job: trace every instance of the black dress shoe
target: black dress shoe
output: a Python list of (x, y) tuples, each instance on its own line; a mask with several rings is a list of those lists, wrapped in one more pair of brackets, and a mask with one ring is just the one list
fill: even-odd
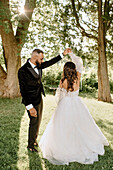
[(32, 152), (38, 152), (37, 149), (33, 148), (27, 147), (28, 150)]

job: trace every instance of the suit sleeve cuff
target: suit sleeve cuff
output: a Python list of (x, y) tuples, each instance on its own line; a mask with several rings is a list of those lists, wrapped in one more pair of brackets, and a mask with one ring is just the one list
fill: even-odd
[(63, 53), (60, 53), (61, 58), (65, 57), (64, 56)]
[(33, 106), (34, 105), (30, 104), (26, 106), (26, 109), (29, 110), (33, 108)]

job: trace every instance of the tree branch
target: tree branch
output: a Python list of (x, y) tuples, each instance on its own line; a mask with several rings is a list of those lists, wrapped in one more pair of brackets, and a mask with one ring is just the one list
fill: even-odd
[(81, 25), (79, 21), (79, 19), (76, 9), (75, 5), (74, 0), (71, 0), (72, 4), (73, 12), (73, 14), (76, 20), (76, 24), (77, 22), (76, 26), (81, 29), (81, 34), (84, 36), (88, 36), (86, 37), (92, 38), (96, 40), (97, 40), (99, 39), (95, 36), (86, 32), (86, 31)]
[[(90, 24), (89, 22), (83, 21), (84, 24), (87, 25), (88, 28), (92, 31), (95, 32), (97, 34), (99, 33), (95, 29), (92, 28), (91, 27), (93, 27), (93, 25)], [(94, 28), (99, 29), (97, 27)], [(92, 26), (90, 27), (90, 26)]]
[(98, 3), (98, 1), (94, 0), (93, 1), (93, 2)]
[(112, 4), (113, 3), (109, 4), (109, 12), (110, 12), (110, 8), (112, 12), (110, 17), (110, 13), (109, 15), (110, 20), (108, 20), (107, 26), (107, 30), (109, 30), (112, 22), (113, 22), (113, 9)]
[(11, 15), (9, 7), (9, 0), (0, 0), (0, 33), (3, 41), (3, 38), (4, 40), (6, 36), (7, 40), (9, 40), (9, 37), (14, 38), (14, 33), (12, 27), (11, 19)]
[(20, 15), (19, 17), (19, 21), (17, 30), (16, 35), (16, 39), (19, 44), (21, 44), (21, 46), (23, 46), (27, 33), (28, 29), (31, 19), (33, 11), (36, 6), (36, 0), (26, 0), (24, 8), (25, 12), (25, 13)]
[[(11, 15), (9, 7), (9, 0), (0, 0), (0, 32), (2, 40), (2, 43), (4, 47), (4, 50), (9, 49), (10, 44), (16, 44), (16, 39), (15, 39), (13, 30), (11, 20)], [(9, 60), (8, 59), (8, 54), (5, 54), (5, 61)], [(3, 55), (4, 57), (4, 52)]]

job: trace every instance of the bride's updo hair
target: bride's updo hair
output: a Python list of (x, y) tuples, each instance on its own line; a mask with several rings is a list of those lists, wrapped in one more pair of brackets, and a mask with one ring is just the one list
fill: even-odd
[(66, 62), (64, 66), (62, 80), (61, 78), (62, 84), (66, 78), (67, 82), (67, 90), (68, 92), (70, 88), (72, 92), (74, 90), (73, 87), (74, 82), (77, 78), (77, 73), (75, 64), (72, 62)]

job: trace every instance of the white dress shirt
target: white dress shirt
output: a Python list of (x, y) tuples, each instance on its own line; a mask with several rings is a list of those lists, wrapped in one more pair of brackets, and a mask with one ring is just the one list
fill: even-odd
[[(28, 62), (29, 62), (31, 66), (38, 75), (39, 73), (39, 72), (37, 68), (34, 68), (37, 66), (32, 63), (31, 63), (30, 59)], [(26, 106), (26, 109), (29, 110), (33, 108), (33, 106), (34, 105), (30, 104)], [(60, 53), (61, 58), (63, 58), (64, 57), (62, 53)]]
[(39, 73), (39, 72), (37, 68), (36, 69), (36, 65), (34, 65), (29, 59), (28, 63), (29, 62), (31, 66), (38, 75)]

